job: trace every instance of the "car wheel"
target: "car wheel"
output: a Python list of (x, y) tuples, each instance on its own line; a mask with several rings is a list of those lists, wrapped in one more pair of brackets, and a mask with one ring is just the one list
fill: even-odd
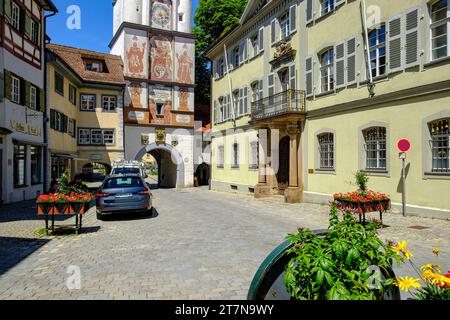
[(97, 212), (96, 215), (98, 220), (103, 220), (103, 215), (101, 213)]
[(154, 212), (155, 214), (154, 209), (152, 206), (152, 208), (148, 210), (148, 214), (150, 217), (154, 217)]

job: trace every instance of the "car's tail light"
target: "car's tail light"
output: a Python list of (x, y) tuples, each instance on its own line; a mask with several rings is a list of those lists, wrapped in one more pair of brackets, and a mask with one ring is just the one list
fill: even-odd
[(110, 194), (101, 192), (97, 192), (99, 193), (96, 193), (95, 197), (98, 199), (110, 196)]
[(151, 194), (152, 193), (148, 190), (145, 190), (138, 192), (138, 194), (143, 195), (150, 196)]

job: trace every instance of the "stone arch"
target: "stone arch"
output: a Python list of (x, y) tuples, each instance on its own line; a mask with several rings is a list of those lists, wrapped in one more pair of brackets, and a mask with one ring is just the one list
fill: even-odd
[(177, 167), (176, 187), (181, 187), (185, 186), (185, 168), (184, 161), (180, 152), (171, 145), (163, 143), (157, 144), (158, 143), (153, 143), (146, 146), (139, 151), (136, 156), (135, 160), (139, 161), (143, 158), (146, 153), (149, 153), (161, 151), (169, 153), (173, 162)]

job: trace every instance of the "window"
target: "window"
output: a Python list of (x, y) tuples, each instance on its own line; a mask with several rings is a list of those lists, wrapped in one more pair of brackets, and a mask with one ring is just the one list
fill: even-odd
[(185, 14), (181, 13), (178, 15), (179, 21), (180, 22), (184, 22), (184, 15)]
[(328, 92), (334, 90), (334, 49), (332, 48), (320, 54), (320, 59), (321, 81), (321, 92), (323, 93)]
[(88, 145), (91, 143), (90, 136), (90, 129), (79, 129), (78, 132), (78, 143), (81, 145)]
[(38, 108), (37, 103), (37, 88), (34, 86), (30, 86), (30, 108), (34, 110), (37, 110)]
[(62, 75), (55, 71), (55, 91), (60, 94), (64, 96), (64, 78)]
[(250, 143), (249, 165), (249, 169), (257, 169), (259, 166), (259, 145), (257, 141), (255, 141)]
[(385, 25), (383, 25), (379, 28), (371, 31), (370, 30), (369, 35), (370, 59), (372, 76), (375, 77), (384, 75), (386, 72), (386, 32)]
[(156, 103), (156, 115), (159, 116), (164, 116), (164, 103)]
[(75, 87), (70, 84), (69, 85), (69, 101), (74, 105), (76, 105), (76, 93), (77, 91)]
[(32, 19), (31, 20), (31, 41), (35, 43), (36, 44), (40, 44), (40, 36), (39, 23), (38, 23)]
[(80, 128), (78, 131), (78, 145), (110, 145), (114, 144), (114, 129), (97, 129)]
[(335, 0), (321, 0), (321, 15), (325, 15), (333, 11), (334, 11), (335, 5)]
[(257, 56), (259, 53), (259, 39), (258, 34), (255, 34), (254, 36), (250, 38), (252, 50), (253, 51), (252, 56), (253, 57)]
[(82, 95), (81, 96), (81, 101), (80, 105), (81, 111), (95, 111), (96, 103), (96, 96), (94, 95), (84, 94)]
[(12, 96), (12, 102), (19, 104), (20, 104), (20, 89), (21, 91), (20, 84), (20, 79), (13, 76), (12, 77), (12, 93), (11, 98)]
[(281, 39), (287, 38), (290, 34), (290, 24), (289, 13), (285, 13), (280, 19), (281, 37)]
[(263, 92), (262, 81), (257, 81), (253, 83), (251, 87), (252, 89), (252, 102), (255, 102), (259, 100), (263, 99)]
[(14, 3), (12, 3), (12, 25), (15, 29), (20, 30), (20, 8)]
[(431, 22), (431, 38), (432, 60), (434, 60), (445, 57), (450, 55), (450, 50), (448, 44), (449, 40), (450, 18), (450, 8), (448, 4), (448, 0), (438, 0), (433, 3), (430, 8)]
[(218, 148), (217, 157), (217, 168), (224, 168), (224, 148), (223, 146), (219, 146)]
[(234, 143), (233, 146), (233, 151), (232, 168), (239, 168), (239, 147), (238, 143)]
[(217, 62), (216, 66), (217, 70), (216, 69), (217, 77), (222, 77), (225, 73), (225, 71), (224, 58), (220, 58)]
[(98, 129), (92, 129), (91, 132), (91, 144), (96, 145), (102, 145), (103, 143), (103, 134), (102, 130)]
[(114, 130), (103, 130), (103, 144), (107, 145), (111, 145), (114, 144)]
[(236, 69), (239, 66), (240, 62), (240, 58), (239, 47), (236, 47), (232, 52), (233, 65)]
[(318, 136), (319, 148), (319, 155), (320, 159), (319, 164), (320, 169), (328, 170), (333, 169), (334, 169), (334, 137), (333, 133), (323, 133)]
[(364, 131), (365, 148), (366, 156), (366, 170), (386, 170), (386, 128), (382, 127), (372, 127)]
[(31, 183), (34, 184), (38, 184), (42, 183), (41, 179), (42, 159), (42, 148), (40, 147), (32, 146), (30, 147), (31, 161)]
[(218, 101), (219, 101), (218, 119), (218, 123), (220, 123), (224, 121), (226, 117), (225, 116), (225, 104), (224, 97), (220, 97)]
[(114, 111), (116, 108), (116, 104), (117, 100), (116, 96), (104, 96), (102, 97), (103, 101), (103, 109), (109, 111)]
[(441, 172), (450, 173), (450, 158), (449, 154), (450, 148), (450, 132), (449, 125), (450, 119), (442, 119), (432, 122), (430, 126), (431, 134), (432, 160), (432, 172)]
[(14, 182), (15, 187), (25, 186), (26, 182), (25, 180), (26, 158), (26, 145), (16, 144), (14, 146), (14, 166), (13, 170)]
[(89, 71), (100, 72), (100, 64), (96, 62), (89, 62), (87, 63), (86, 64), (86, 70)]

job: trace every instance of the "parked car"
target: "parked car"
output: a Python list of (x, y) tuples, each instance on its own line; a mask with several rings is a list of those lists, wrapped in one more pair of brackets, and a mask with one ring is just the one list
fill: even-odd
[(95, 197), (96, 201), (97, 219), (102, 220), (104, 215), (119, 212), (128, 212), (133, 213), (138, 212), (151, 214), (152, 210), (152, 194), (150, 188), (144, 180), (139, 174), (125, 174), (123, 175), (112, 175), (107, 177), (98, 190)]
[(138, 174), (145, 179), (146, 178), (148, 177), (143, 162), (137, 161), (130, 161), (120, 160), (122, 161), (117, 161), (113, 162), (112, 166), (111, 175), (124, 174)]

